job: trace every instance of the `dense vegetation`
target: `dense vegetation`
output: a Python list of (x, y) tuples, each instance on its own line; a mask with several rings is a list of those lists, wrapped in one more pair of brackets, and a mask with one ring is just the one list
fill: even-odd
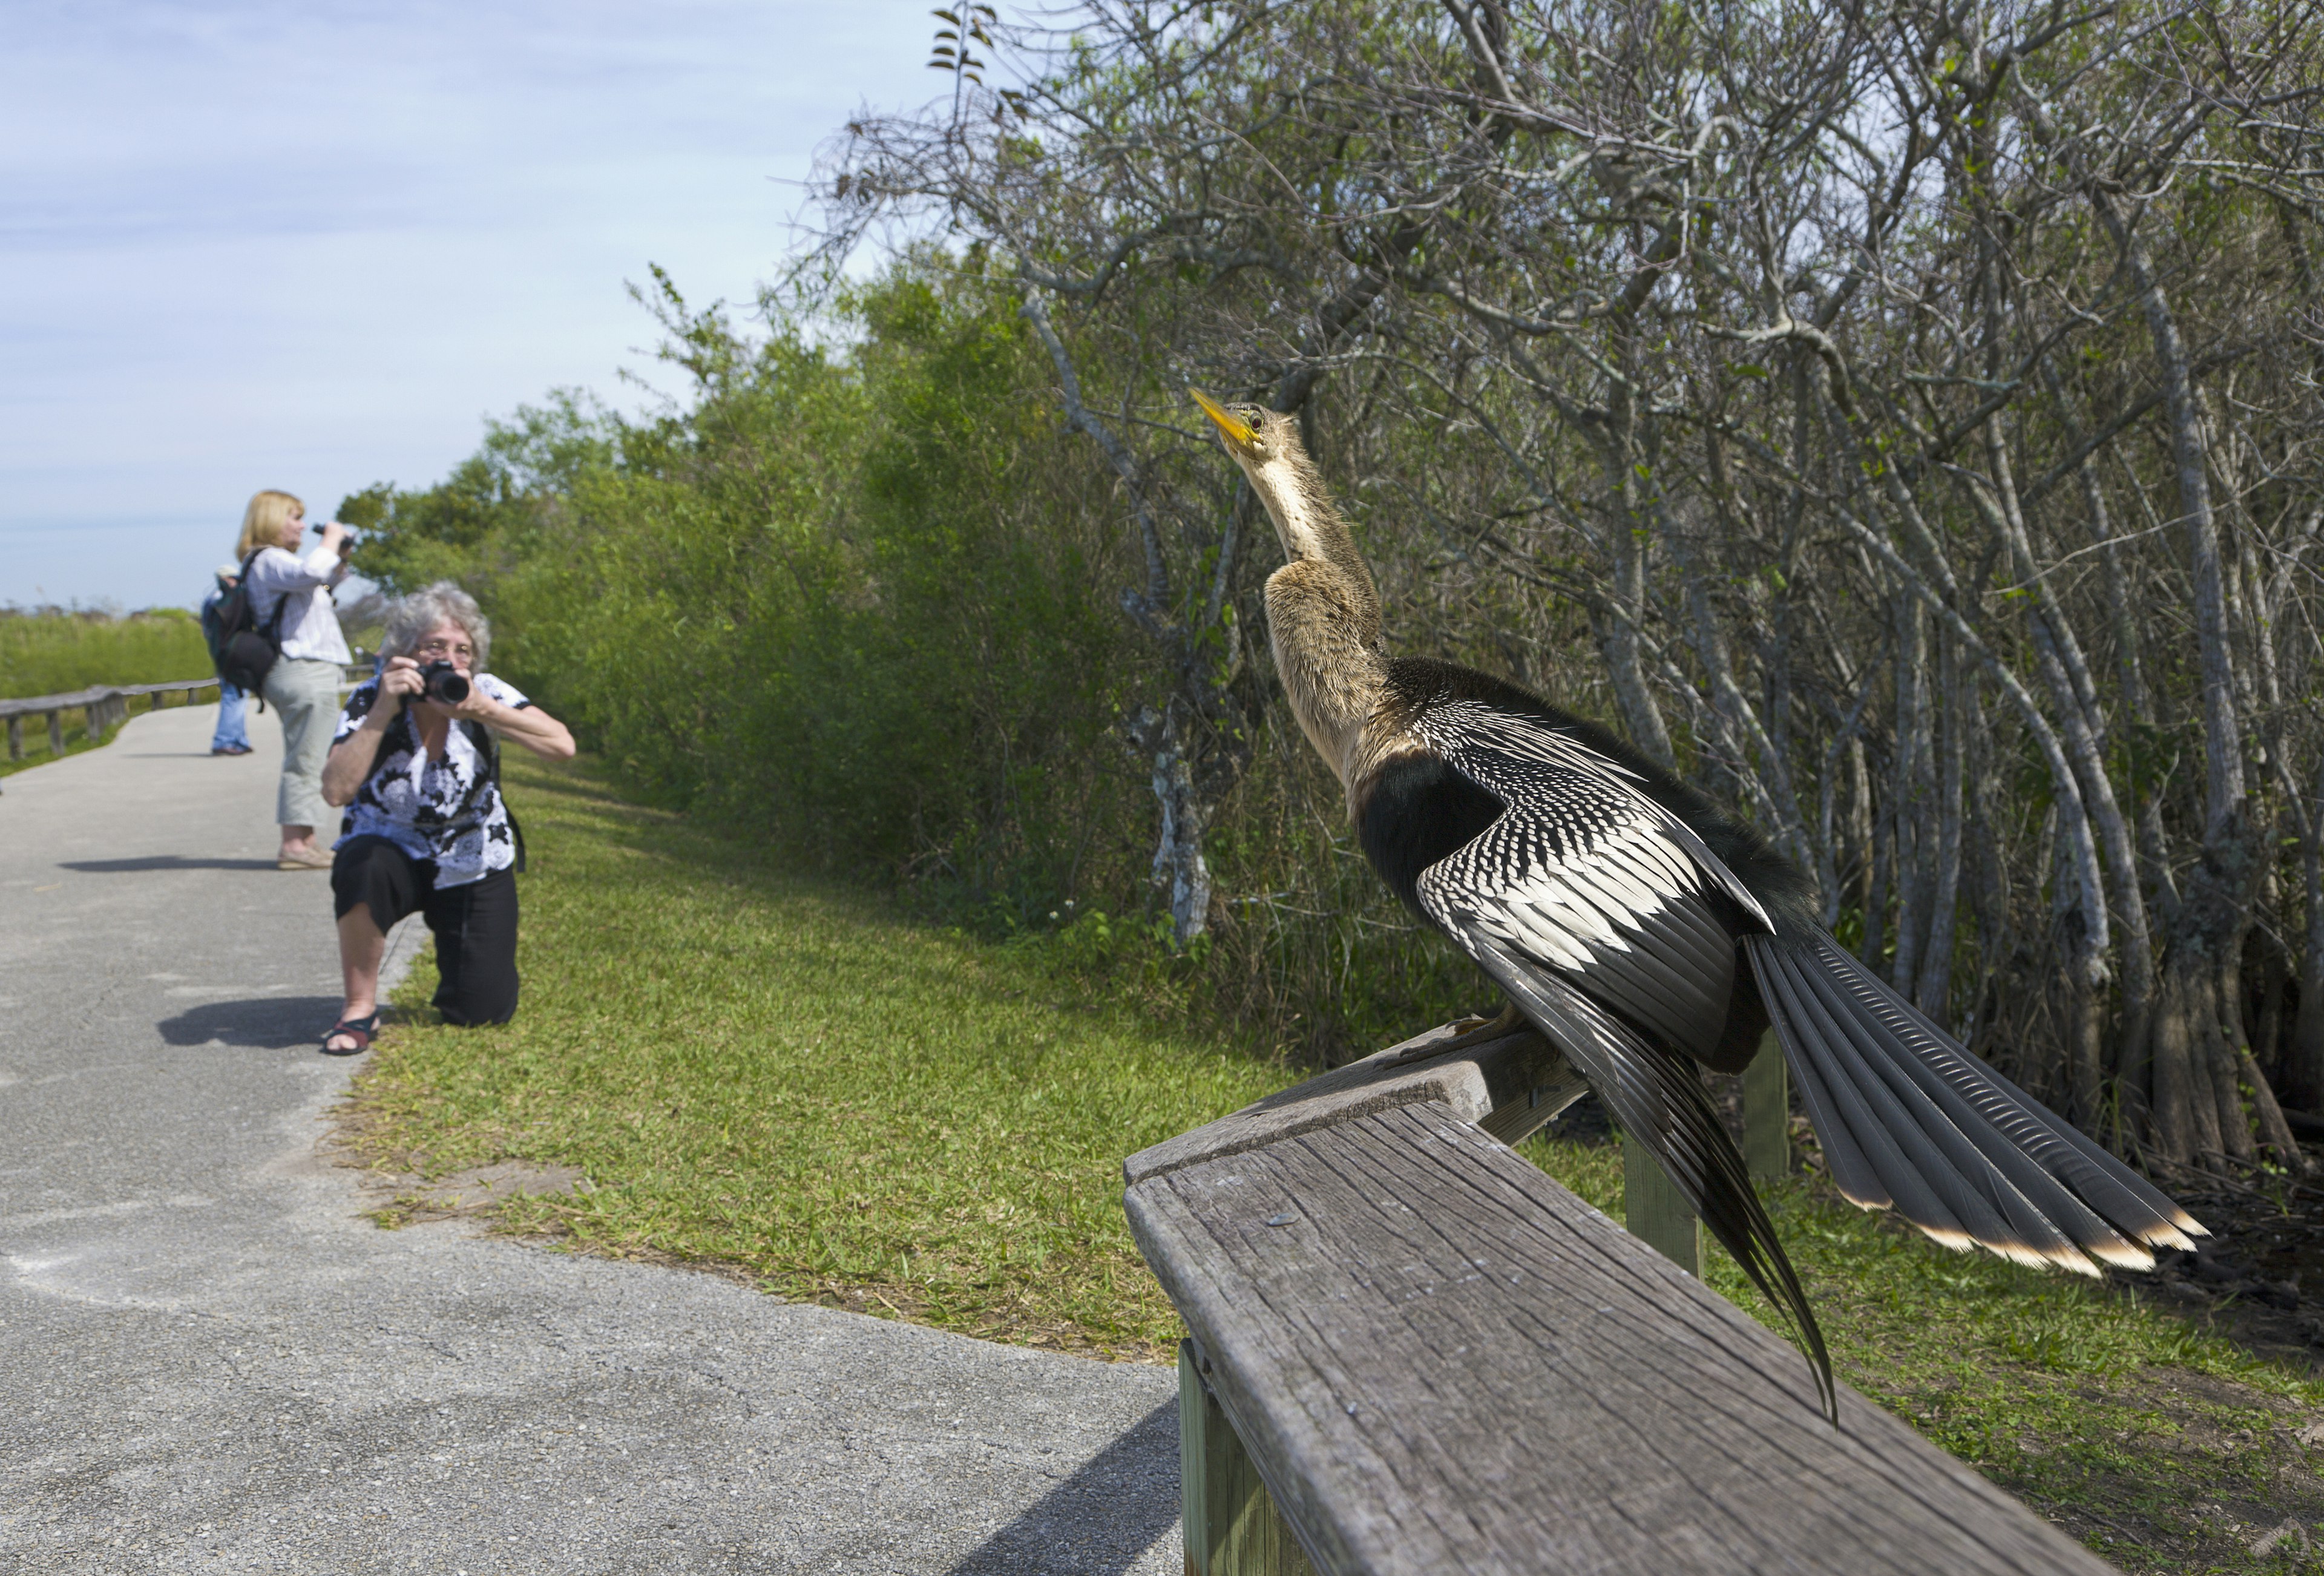
[(178, 609), (153, 610), (124, 616), (49, 608), (33, 610), (0, 608), (0, 699), (68, 693), (103, 684), (157, 683), (205, 677), (212, 670), (210, 659), (195, 616)]
[[(1398, 647), (1478, 660), (1600, 715), (1751, 813), (1817, 877), (1829, 921), (1910, 995), (2073, 1117), (2181, 1166), (2301, 1165), (2276, 1101), (2324, 1102), (2324, 808), (2315, 699), (2324, 346), (2318, 301), (2319, 22), (2310, 9), (1794, 5), (1719, 11), (1580, 4), (1090, 4), (1049, 32), (982, 23), (975, 47), (1012, 68), (919, 115), (853, 124), (827, 161), (823, 245), (766, 298), (768, 333), (656, 296), (694, 395), (656, 421), (618, 421), (571, 402), (525, 415), (440, 487), (364, 500), (382, 524), (362, 567), (398, 585), (450, 571), (477, 583), (508, 627), (507, 662), (664, 802), (713, 810), (836, 870), (877, 872), (1019, 927), (1092, 907), (1162, 917), (1213, 1012), (1323, 1054), (1421, 1021), (1476, 985), (1384, 904), (1342, 834), (1334, 792), (1285, 723), (1256, 631), (1268, 531), (1183, 403), (1188, 380), (1297, 412), (1379, 573)], [(838, 256), (887, 223), (949, 227), (872, 286), (830, 287)]]
[(1101, 459), (1056, 421), (1050, 364), (1007, 293), (931, 254), (829, 302), (816, 327), (843, 329), (844, 350), (818, 347), (798, 324), (745, 343), (718, 309), (694, 312), (666, 280), (655, 300), (696, 396), (685, 410), (651, 422), (621, 421), (572, 399), (521, 413), (441, 485), (411, 493), (383, 487), (344, 502), (340, 515), (368, 529), (356, 565), (392, 589), (451, 575), (481, 592), (496, 620), (494, 666), (547, 698), (651, 802), (709, 815), (770, 840), (808, 869), (909, 886), (921, 902), (992, 935), (1063, 926), (1079, 913), (1105, 942), (1173, 954), (1213, 1027), (1249, 1028), (1321, 1051), (1375, 1039), (1476, 994), (1471, 977), (1373, 894), (1303, 742), (1255, 719), (1262, 759), (1240, 787), (1250, 821), (1214, 828), (1211, 855), (1226, 885), (1211, 933), (1189, 951), (1146, 919), (1152, 814), (1149, 760), (1124, 740), (1125, 722), (1167, 678), (1117, 608), (1117, 586), (1137, 573), (1108, 502), (1114, 489)]

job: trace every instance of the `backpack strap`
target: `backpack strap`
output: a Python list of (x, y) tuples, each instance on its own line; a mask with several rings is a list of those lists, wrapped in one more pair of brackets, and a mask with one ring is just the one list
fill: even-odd
[[(279, 655), (282, 645), (281, 626), (286, 614), (290, 593), (286, 591), (279, 595), (276, 611), (267, 628), (260, 632)], [(242, 575), (242, 585), (246, 599), (256, 594), (250, 579), (256, 560), (266, 548), (262, 548), (253, 551), (244, 562)]]

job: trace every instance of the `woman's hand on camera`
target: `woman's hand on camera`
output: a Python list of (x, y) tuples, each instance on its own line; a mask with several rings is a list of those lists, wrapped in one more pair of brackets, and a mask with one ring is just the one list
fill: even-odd
[(445, 708), (453, 717), (486, 723), (497, 723), (508, 714), (508, 709), (488, 696), (482, 686), (472, 683), (468, 696), (459, 703), (446, 705)]
[(379, 705), (374, 707), (374, 714), (381, 716), (383, 724), (396, 714), (405, 704), (424, 695), (425, 687), (419, 665), (408, 657), (389, 658), (379, 680)]

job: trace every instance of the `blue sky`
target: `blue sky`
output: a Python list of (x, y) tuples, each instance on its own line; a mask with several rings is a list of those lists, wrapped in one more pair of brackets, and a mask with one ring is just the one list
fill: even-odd
[(244, 501), (264, 485), (298, 493), (317, 518), (369, 483), (429, 484), (476, 447), (485, 419), (559, 386), (586, 386), (622, 404), (621, 368), (651, 375), (652, 324), (624, 292), (659, 262), (693, 300), (748, 300), (787, 248), (813, 150), (863, 105), (893, 110), (927, 99), (946, 79), (925, 69), (934, 3), (523, 0), (283, 5), (242, 0), (164, 5), (11, 0), (0, 9), (0, 604), (190, 604), (230, 548)]

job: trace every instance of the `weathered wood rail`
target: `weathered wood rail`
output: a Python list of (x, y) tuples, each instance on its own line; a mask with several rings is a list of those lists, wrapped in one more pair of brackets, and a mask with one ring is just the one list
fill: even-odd
[[(1186, 1570), (1197, 1576), (1380, 1576), (1406, 1572), (1797, 1572), (1808, 1575), (2102, 1573), (2112, 1568), (1843, 1385), (1837, 1431), (1825, 1418), (1799, 1352), (1508, 1148), (1583, 1092), (1580, 1078), (1539, 1037), (1522, 1033), (1416, 1064), (1390, 1064), (1396, 1052), (1452, 1037), (1449, 1027), (1302, 1084), (1128, 1159), (1126, 1208), (1135, 1238), (1188, 1326), (1180, 1360)], [(1696, 1240), (1692, 1218), (1632, 1194), (1683, 1259)], [(1782, 1097), (1772, 1048), (1746, 1079), (1747, 1111)], [(1746, 1147), (1758, 1170), (1767, 1166), (1769, 1121), (1751, 1120)]]
[[(0, 700), (0, 718), (5, 718), (9, 760), (23, 760), (23, 719), (28, 716), (45, 716), (51, 754), (62, 756), (67, 731), (63, 720), (68, 712), (81, 711), (85, 737), (94, 744), (108, 731), (127, 721), (131, 698), (146, 696), (153, 705), (160, 705), (164, 695), (184, 692), (189, 705), (196, 691), (218, 688), (220, 680), (215, 677), (153, 684), (95, 687), (69, 694)], [(373, 667), (368, 653), (357, 648), (355, 660), (345, 666), (343, 689), (370, 679)]]
[(126, 721), (129, 714), (128, 703), (134, 697), (149, 696), (157, 706), (164, 695), (185, 691), (189, 705), (194, 692), (216, 688), (219, 681), (215, 676), (204, 678), (153, 684), (97, 687), (66, 694), (0, 700), (0, 717), (6, 720), (9, 760), (23, 760), (23, 721), (26, 716), (45, 715), (51, 754), (62, 756), (65, 744), (64, 714), (76, 709), (83, 714), (83, 727), (90, 742), (99, 741), (106, 731)]

